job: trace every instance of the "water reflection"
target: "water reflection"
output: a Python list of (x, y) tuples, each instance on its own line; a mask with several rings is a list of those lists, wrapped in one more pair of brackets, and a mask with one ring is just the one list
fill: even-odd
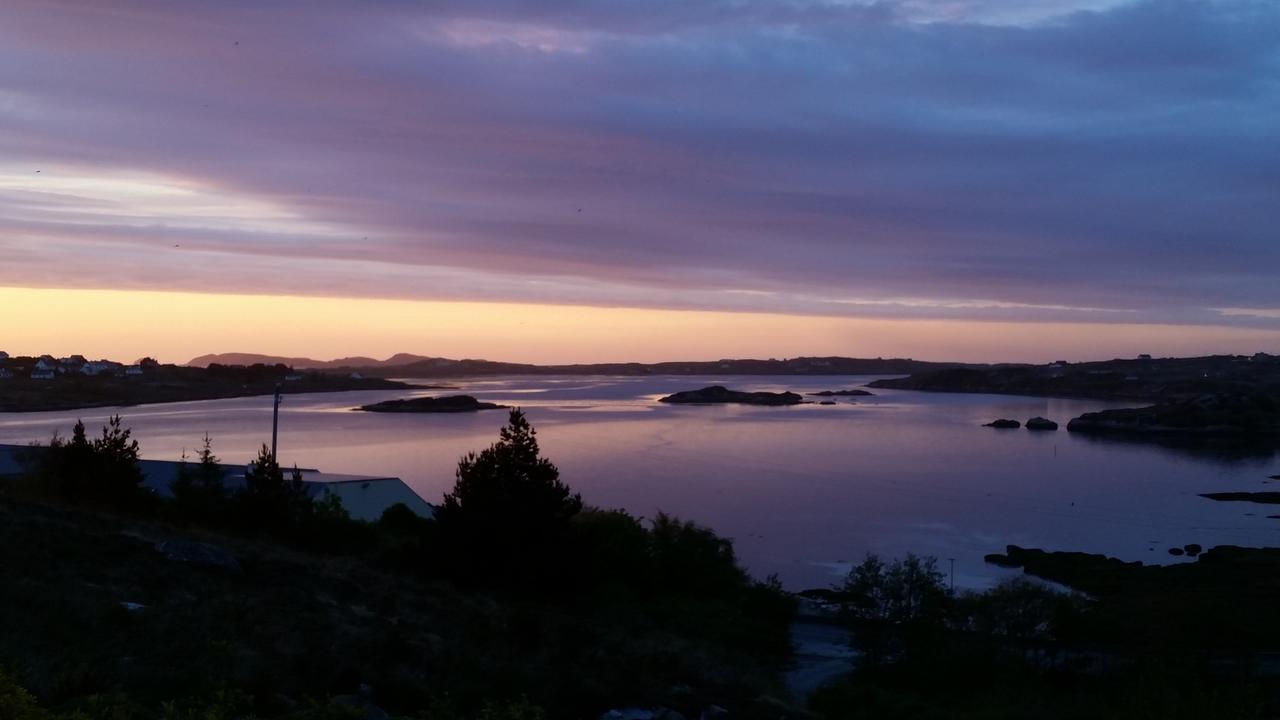
[[(1166, 547), (1188, 543), (1270, 545), (1280, 540), (1280, 523), (1230, 503), (1214, 503), (1196, 496), (1202, 492), (1258, 489), (1266, 476), (1279, 472), (1274, 453), (1231, 454), (1113, 442), (1059, 432), (997, 431), (981, 425), (1001, 416), (1022, 420), (1038, 415), (1059, 421), (1114, 405), (1089, 401), (878, 390), (876, 395), (794, 407), (670, 406), (654, 402), (661, 395), (717, 383), (743, 390), (810, 392), (859, 387), (872, 377), (701, 377), (451, 379), (456, 389), (287, 396), (282, 410), (281, 455), (284, 462), (336, 472), (398, 475), (432, 502), (451, 486), (458, 457), (493, 442), (506, 416), (500, 410), (460, 415), (392, 415), (351, 412), (360, 405), (403, 396), (466, 393), (491, 402), (525, 406), (547, 453), (589, 503), (651, 517), (658, 509), (696, 520), (734, 538), (741, 556), (756, 575), (776, 572), (792, 587), (828, 585), (868, 551), (897, 556), (909, 551), (957, 560), (957, 584), (980, 587), (1005, 573), (980, 561), (1008, 544), (1109, 553), (1128, 559), (1170, 562)], [(213, 437), (216, 451), (229, 462), (247, 461), (270, 435), (270, 398), (248, 398), (121, 409), (148, 457), (172, 459), (196, 447), (206, 431)], [(92, 428), (114, 410), (102, 409), (80, 413), (0, 414), (0, 443), (47, 439), (56, 427), (65, 435), (80, 415)]]

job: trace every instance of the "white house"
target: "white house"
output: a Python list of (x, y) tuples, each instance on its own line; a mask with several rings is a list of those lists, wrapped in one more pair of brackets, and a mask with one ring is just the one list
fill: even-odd
[(80, 368), (81, 373), (88, 376), (96, 376), (105, 372), (109, 372), (120, 369), (122, 366), (118, 363), (107, 361), (95, 361), (87, 363)]
[(54, 379), (55, 375), (54, 371), (51, 369), (36, 369), (31, 372), (30, 378), (34, 380), (50, 380)]
[(36, 362), (35, 369), (39, 371), (53, 370), (61, 365), (55, 359), (42, 357)]

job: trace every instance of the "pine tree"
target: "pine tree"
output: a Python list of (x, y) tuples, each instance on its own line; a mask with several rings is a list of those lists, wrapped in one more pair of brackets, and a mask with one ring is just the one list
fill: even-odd
[(246, 470), (244, 487), (238, 497), (247, 519), (256, 526), (277, 528), (297, 523), (309, 514), (311, 502), (307, 495), (300, 471), (295, 466), (288, 480), (269, 448), (264, 443), (256, 460)]
[(190, 516), (207, 519), (219, 513), (223, 508), (227, 495), (225, 484), (224, 471), (217, 456), (213, 453), (211, 439), (206, 432), (202, 447), (197, 454), (198, 461), (193, 469), (184, 461), (171, 487), (174, 498), (182, 512)]
[(436, 517), (457, 561), (498, 570), (489, 576), (508, 574), (513, 577), (535, 573), (555, 552), (557, 545), (563, 541), (571, 519), (582, 510), (582, 499), (559, 479), (559, 471), (553, 463), (540, 456), (536, 433), (520, 409), (513, 409), (497, 443), (479, 453), (470, 453), (459, 461), (454, 489), (445, 496)]
[[(102, 430), (102, 436), (92, 442), (93, 462), (97, 477), (93, 480), (96, 493), (109, 502), (126, 504), (138, 499), (141, 491), (143, 478), (139, 465), (140, 451), (138, 441), (131, 439), (131, 429), (122, 427), (122, 420), (119, 414), (111, 417)], [(76, 446), (77, 438), (73, 434), (72, 447)]]

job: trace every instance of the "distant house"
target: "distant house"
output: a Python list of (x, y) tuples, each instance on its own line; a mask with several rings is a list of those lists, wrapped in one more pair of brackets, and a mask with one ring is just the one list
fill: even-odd
[(350, 379), (357, 380), (361, 380), (365, 378), (361, 373), (357, 372), (351, 372), (350, 375)]
[(12, 372), (4, 368), (0, 368), (0, 379), (10, 379), (14, 376)]
[(77, 368), (84, 365), (88, 362), (84, 356), (80, 355), (73, 355), (59, 360), (59, 364), (62, 366), (72, 368)]
[(136, 365), (124, 367), (124, 376), (140, 376), (144, 375), (143, 370), (140, 366)]
[(31, 372), (30, 378), (34, 380), (53, 380), (55, 376), (54, 370), (50, 369), (36, 369)]
[(118, 363), (106, 361), (96, 361), (87, 363), (80, 368), (79, 372), (87, 376), (96, 376), (106, 372), (114, 372), (124, 367)]
[(298, 374), (287, 375), (284, 379), (287, 382), (296, 382), (300, 381), (304, 379), (304, 375)]
[(51, 371), (56, 368), (60, 367), (60, 363), (51, 357), (45, 356), (41, 358), (36, 363), (34, 368), (38, 371)]

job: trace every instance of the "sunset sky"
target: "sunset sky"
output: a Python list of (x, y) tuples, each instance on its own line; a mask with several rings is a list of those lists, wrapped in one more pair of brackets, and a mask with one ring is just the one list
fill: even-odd
[(967, 360), (1040, 360), (1280, 350), (1280, 3), (1270, 0), (685, 0), (189, 2), (6, 0), (0, 7), (0, 350), (184, 361), (202, 353), (232, 351), (327, 357), (400, 352), (538, 362), (776, 357), (816, 354)]

